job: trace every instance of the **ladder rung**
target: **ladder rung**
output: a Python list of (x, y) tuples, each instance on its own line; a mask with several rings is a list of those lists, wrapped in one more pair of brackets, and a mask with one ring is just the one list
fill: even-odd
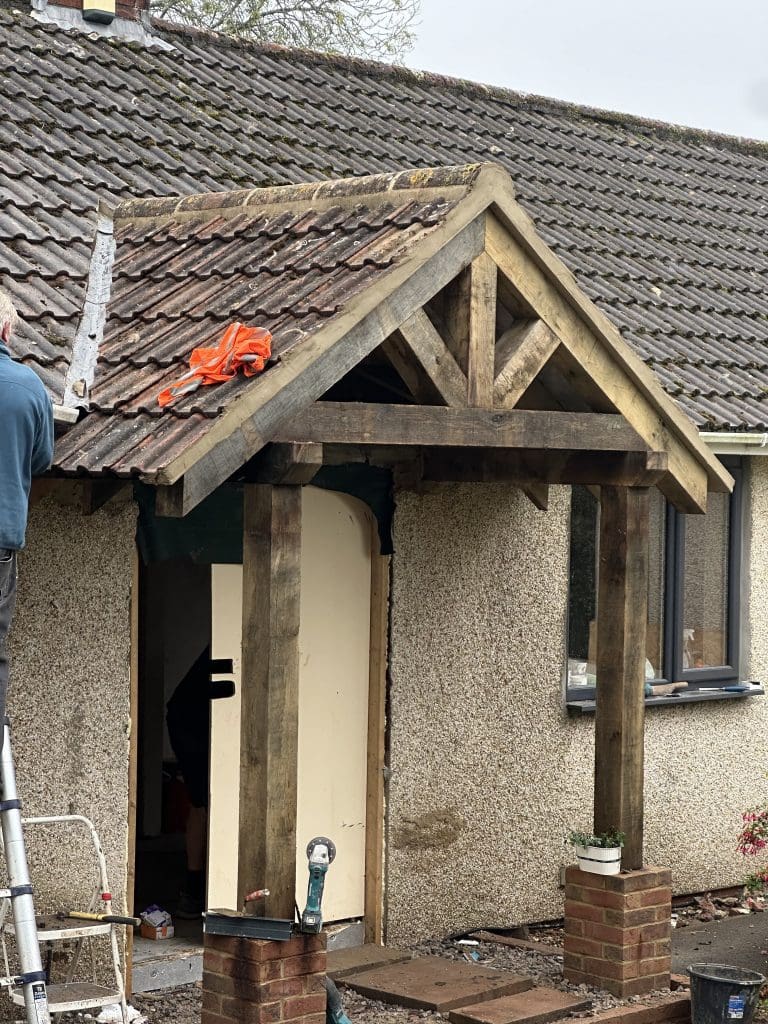
[[(47, 987), (47, 994), (50, 1013), (61, 1012), (68, 1012), (98, 1007), (120, 1002), (120, 994), (107, 987), (93, 984), (78, 982), (74, 982), (66, 984), (52, 984)], [(22, 990), (18, 989), (13, 991), (12, 996), (13, 1002), (18, 1005), (24, 1005), (24, 995)]]

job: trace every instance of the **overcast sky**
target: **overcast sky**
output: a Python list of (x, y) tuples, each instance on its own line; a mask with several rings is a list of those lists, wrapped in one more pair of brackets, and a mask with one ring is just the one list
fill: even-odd
[(768, 0), (494, 0), (424, 0), (416, 47), (406, 59), (408, 66), (591, 105), (723, 132), (768, 140)]

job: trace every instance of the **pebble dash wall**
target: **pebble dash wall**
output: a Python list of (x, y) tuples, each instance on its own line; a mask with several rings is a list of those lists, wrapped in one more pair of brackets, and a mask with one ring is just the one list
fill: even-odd
[[(549, 512), (541, 513), (518, 490), (504, 485), (445, 485), (421, 493), (399, 492), (395, 517), (391, 622), (389, 733), (391, 776), (387, 799), (385, 915), (387, 942), (401, 943), (476, 927), (522, 923), (563, 916), (560, 868), (572, 860), (563, 842), (570, 827), (591, 822), (594, 718), (568, 715), (563, 702), (566, 635), (569, 489), (551, 488)], [(649, 709), (646, 721), (646, 863), (673, 866), (673, 891), (690, 892), (739, 883), (749, 868), (734, 848), (741, 809), (766, 799), (763, 763), (749, 738), (767, 734), (768, 697), (749, 700)], [(745, 530), (750, 540), (743, 609), (748, 623), (743, 674), (768, 681), (768, 459), (755, 459), (749, 477)]]
[[(124, 906), (128, 858), (128, 776), (130, 721), (129, 659), (130, 655), (130, 594), (137, 514), (133, 502), (115, 500), (90, 517), (47, 497), (32, 508), (25, 550), (21, 556), (17, 610), (11, 632), (12, 675), (9, 708), (12, 719), (19, 790), (25, 815), (80, 813), (93, 819), (105, 850), (116, 911)], [(40, 910), (83, 905), (95, 879), (92, 860), (86, 856), (81, 833), (38, 831), (27, 831), (31, 873)]]

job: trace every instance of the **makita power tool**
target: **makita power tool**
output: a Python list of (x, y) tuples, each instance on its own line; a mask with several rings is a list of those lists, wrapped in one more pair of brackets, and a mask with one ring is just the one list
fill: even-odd
[(301, 916), (300, 930), (305, 933), (319, 933), (322, 928), (322, 915), (321, 908), (325, 877), (329, 866), (336, 857), (336, 849), (334, 844), (330, 839), (323, 837), (318, 837), (311, 840), (307, 847), (309, 874), (307, 904)]

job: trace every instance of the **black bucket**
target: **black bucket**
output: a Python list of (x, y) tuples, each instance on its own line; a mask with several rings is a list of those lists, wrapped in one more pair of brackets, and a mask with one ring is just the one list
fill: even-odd
[(737, 1021), (741, 1024), (750, 1024), (759, 1000), (760, 989), (767, 982), (764, 976), (756, 972), (736, 967), (716, 964), (696, 964), (690, 966), (692, 1017), (693, 1024), (732, 1024)]

